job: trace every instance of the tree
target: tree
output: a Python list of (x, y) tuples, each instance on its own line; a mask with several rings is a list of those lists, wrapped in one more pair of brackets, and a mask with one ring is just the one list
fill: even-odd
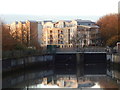
[[(112, 43), (115, 43), (113, 42), (118, 41), (118, 32), (119, 32), (118, 29), (118, 14), (110, 14), (106, 15), (102, 17), (97, 21), (97, 25), (101, 26), (100, 27), (101, 37), (102, 35), (103, 40), (103, 44), (106, 45), (110, 45), (110, 47)], [(116, 36), (117, 38), (115, 38)], [(111, 44), (109, 43), (111, 42)]]
[(3, 23), (2, 26), (2, 48), (3, 52), (5, 50), (13, 50), (14, 49), (16, 44), (21, 44), (16, 40), (14, 39), (10, 33), (10, 26)]
[(83, 47), (82, 44), (82, 43), (84, 39), (84, 34), (80, 33), (80, 31), (76, 31), (74, 34), (74, 35), (71, 41), (74, 47), (76, 47), (78, 49), (82, 47)]
[(118, 41), (118, 38), (120, 38), (120, 34), (119, 36), (117, 35), (115, 36), (114, 36), (107, 40), (106, 45), (111, 46), (111, 47), (115, 46)]

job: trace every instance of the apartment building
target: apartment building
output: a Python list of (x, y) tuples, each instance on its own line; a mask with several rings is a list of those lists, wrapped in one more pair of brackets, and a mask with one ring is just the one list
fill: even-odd
[[(100, 39), (99, 34), (100, 34), (98, 29), (100, 28), (93, 22), (89, 20), (85, 20), (77, 19), (78, 20), (67, 21), (63, 20), (56, 22), (49, 21), (44, 23), (43, 28), (43, 41), (42, 46), (52, 45), (56, 45), (62, 47), (72, 47), (76, 44), (77, 45), (79, 45), (83, 47), (84, 46), (91, 46), (98, 45), (99, 39)], [(76, 37), (77, 36), (79, 37)]]
[[(100, 28), (97, 26), (89, 26), (82, 25), (78, 26), (77, 30), (77, 34), (79, 38), (78, 44), (76, 41), (76, 43), (83, 47), (84, 46), (98, 46), (99, 45), (100, 37), (100, 33), (98, 29)], [(75, 33), (75, 35), (76, 35), (76, 34)]]
[(66, 26), (68, 26), (68, 23), (64, 21), (52, 22), (47, 21), (49, 22), (44, 23), (43, 28), (42, 32), (43, 30), (43, 38), (42, 42), (43, 40), (42, 46), (52, 45), (56, 45), (60, 47), (66, 47), (70, 46), (70, 28)]
[(23, 22), (19, 21), (20, 22), (15, 22), (11, 24), (10, 25), (10, 33), (13, 38), (22, 44), (26, 45), (26, 46), (34, 48), (38, 48), (40, 45), (40, 43), (41, 39), (40, 41), (42, 30), (42, 24), (35, 21), (27, 21)]
[(99, 27), (93, 22), (89, 20), (84, 20), (79, 19), (75, 20), (62, 20), (55, 22), (54, 22), (50, 20), (46, 21), (27, 21), (23, 22), (21, 21), (10, 24), (10, 33), (13, 38), (23, 44), (29, 47), (41, 47), (39, 46), (46, 47), (48, 45), (57, 45), (57, 46), (62, 48), (73, 47), (77, 45), (82, 46), (80, 47), (87, 46), (92, 46), (99, 45), (99, 41), (100, 37)]
[(40, 46), (42, 43), (42, 38), (43, 32), (42, 34), (43, 30), (43, 26), (41, 21), (38, 21), (38, 42)]

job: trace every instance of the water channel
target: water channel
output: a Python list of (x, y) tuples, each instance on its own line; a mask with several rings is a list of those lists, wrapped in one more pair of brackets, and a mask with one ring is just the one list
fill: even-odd
[(42, 68), (38, 66), (38, 67), (25, 68), (18, 71), (12, 72), (6, 73), (8, 74), (3, 75), (2, 80), (2, 88), (21, 88), (21, 90), (29, 90), (29, 88), (79, 88), (82, 90), (82, 88), (103, 88), (100, 90), (107, 90), (109, 88), (119, 88), (119, 89), (115, 89), (118, 90), (120, 89), (120, 71), (119, 68), (115, 67), (113, 67), (117, 65), (113, 65), (107, 64), (107, 65), (103, 63), (90, 64), (82, 63), (84, 64), (74, 65), (66, 63), (65, 65), (61, 66), (57, 66)]

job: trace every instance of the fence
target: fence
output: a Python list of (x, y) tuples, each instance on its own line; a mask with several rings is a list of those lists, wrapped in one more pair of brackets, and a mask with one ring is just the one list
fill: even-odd
[(106, 48), (102, 47), (87, 47), (83, 48), (57, 48), (57, 52), (106, 52)]

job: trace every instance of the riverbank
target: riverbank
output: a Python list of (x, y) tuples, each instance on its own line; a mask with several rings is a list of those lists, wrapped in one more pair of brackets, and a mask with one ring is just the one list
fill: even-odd
[(27, 67), (41, 66), (42, 67), (52, 66), (54, 62), (54, 56), (49, 54), (45, 54), (47, 55), (43, 55), (31, 56), (27, 57), (29, 56), (18, 58), (11, 58), (2, 60), (2, 72), (14, 71), (15, 70)]

